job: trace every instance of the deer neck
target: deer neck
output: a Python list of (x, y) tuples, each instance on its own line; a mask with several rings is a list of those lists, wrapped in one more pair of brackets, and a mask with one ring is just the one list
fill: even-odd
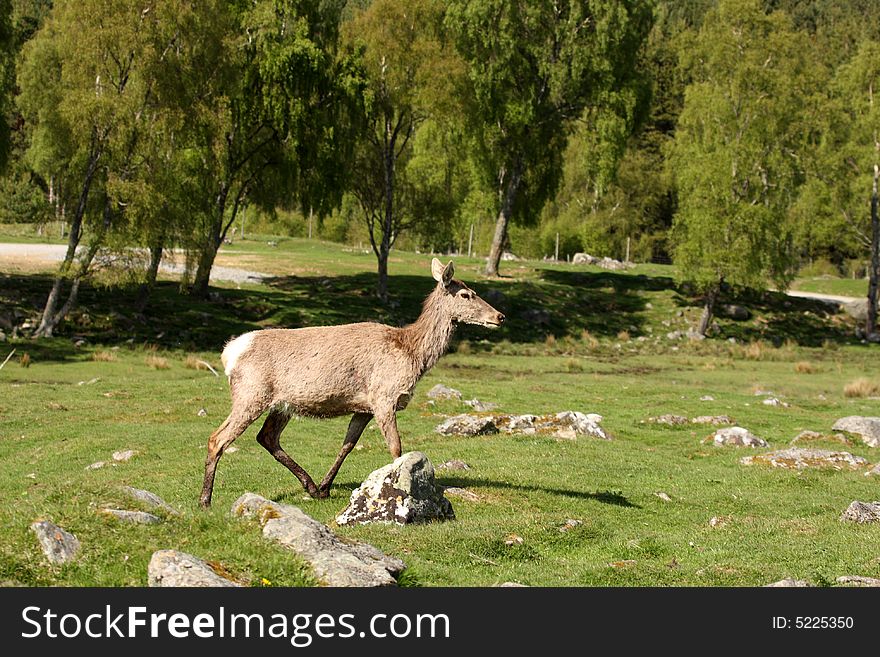
[(428, 297), (425, 301), (422, 312), (416, 321), (402, 329), (406, 336), (407, 345), (412, 356), (420, 377), (435, 364), (447, 349), (455, 327), (450, 317), (442, 310), (440, 298), (442, 291), (438, 286)]

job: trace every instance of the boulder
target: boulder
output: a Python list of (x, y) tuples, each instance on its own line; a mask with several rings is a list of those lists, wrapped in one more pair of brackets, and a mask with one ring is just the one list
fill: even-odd
[(767, 441), (752, 434), (745, 428), (735, 426), (719, 429), (710, 436), (706, 438), (703, 442), (712, 441), (714, 445), (719, 446), (756, 447), (764, 447), (768, 446)]
[(735, 304), (725, 304), (720, 307), (720, 314), (731, 319), (738, 321), (744, 321), (750, 319), (751, 313), (749, 309), (743, 306)]
[(106, 508), (101, 510), (102, 514), (109, 516), (121, 521), (136, 524), (157, 524), (161, 522), (160, 518), (150, 513), (139, 511), (131, 511), (118, 509)]
[(441, 384), (437, 384), (428, 391), (427, 396), (432, 399), (443, 400), (461, 400), (463, 394), (459, 391)]
[(136, 500), (151, 508), (163, 510), (173, 515), (179, 515), (179, 512), (168, 504), (161, 498), (157, 495), (149, 491), (128, 486), (123, 486), (123, 491)]
[(698, 416), (691, 419), (691, 423), (695, 424), (699, 424), (717, 426), (728, 424), (734, 424), (733, 419), (726, 415), (719, 415), (717, 416)]
[(847, 416), (836, 421), (832, 427), (832, 430), (855, 434), (861, 437), (862, 441), (867, 445), (871, 447), (880, 447), (880, 417)]
[(392, 463), (372, 472), (360, 486), (352, 492), (348, 507), (336, 517), (336, 522), (341, 525), (354, 523), (387, 522), (406, 524), (451, 519), (455, 517), (451, 503), (444, 497), (442, 487), (436, 483), (433, 466), (426, 455), (420, 452), (409, 452), (399, 457)]
[(329, 586), (352, 587), (396, 586), (396, 578), (406, 567), (401, 560), (386, 555), (370, 544), (342, 539), (326, 526), (310, 517), (297, 507), (273, 502), (252, 493), (245, 493), (232, 505), (232, 515), (239, 517), (255, 518), (261, 523), (264, 537), (278, 543), (296, 553), (311, 565), (317, 577)]
[(841, 576), (836, 579), (837, 584), (842, 586), (861, 587), (880, 587), (880, 579), (871, 577), (859, 576)]
[(869, 523), (880, 522), (880, 501), (869, 502), (853, 501), (841, 515), (841, 520), (859, 523)]
[(153, 587), (237, 587), (241, 585), (219, 574), (206, 562), (192, 555), (174, 550), (160, 550), (153, 553), (148, 566), (148, 586)]
[(43, 552), (48, 560), (54, 564), (63, 564), (72, 561), (79, 552), (81, 545), (76, 536), (47, 520), (38, 520), (31, 524), (30, 528), (36, 534)]
[(867, 298), (842, 304), (843, 311), (859, 322), (864, 323), (867, 318)]
[(805, 580), (800, 580), (792, 578), (787, 578), (765, 585), (765, 587), (812, 587), (812, 584)]
[(498, 433), (498, 429), (494, 423), (492, 416), (478, 416), (462, 414), (448, 418), (435, 428), (436, 432), (443, 435), (459, 435), (470, 436), (492, 434)]
[(672, 426), (678, 426), (688, 424), (688, 418), (682, 416), (671, 414), (664, 414), (664, 415), (648, 418), (648, 422), (655, 424), (660, 424)]
[(821, 468), (829, 468), (837, 470), (847, 469), (851, 470), (858, 469), (866, 465), (867, 461), (863, 458), (844, 451), (835, 451), (807, 448), (791, 447), (753, 456), (744, 457), (739, 461), (745, 465), (761, 464), (790, 469)]

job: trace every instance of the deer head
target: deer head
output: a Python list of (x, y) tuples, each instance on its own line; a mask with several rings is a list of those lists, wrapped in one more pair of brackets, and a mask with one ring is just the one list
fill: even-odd
[(453, 278), (454, 274), (454, 266), (451, 260), (445, 267), (438, 259), (434, 258), (432, 262), (432, 274), (438, 285), (443, 291), (439, 299), (443, 311), (455, 322), (460, 322), (494, 328), (499, 326), (504, 320), (505, 316), (479, 297), (474, 291), (461, 281)]

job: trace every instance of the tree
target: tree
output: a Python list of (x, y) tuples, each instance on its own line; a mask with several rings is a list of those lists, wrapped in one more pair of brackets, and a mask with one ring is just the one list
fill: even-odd
[(400, 234), (418, 219), (412, 207), (417, 196), (424, 196), (425, 188), (419, 189), (406, 175), (419, 127), (438, 110), (435, 105), (445, 103), (444, 92), (461, 73), (457, 58), (444, 46), (441, 25), (443, 13), (442, 4), (436, 0), (376, 0), (365, 10), (357, 13), (346, 31), (350, 47), (360, 52), (368, 80), (365, 128), (354, 164), (352, 191), (357, 198), (365, 220), (371, 245), (378, 262), (377, 296), (386, 301), (388, 293), (388, 258), (391, 248)]
[(12, 7), (11, 0), (0, 0), (0, 173), (5, 168), (11, 146), (10, 139), (10, 127), (7, 120), (10, 112), (10, 102), (14, 86), (14, 71), (13, 58), (15, 42), (12, 21)]
[(691, 75), (669, 162), (677, 183), (679, 207), (673, 225), (674, 257), (681, 278), (694, 284), (704, 296), (704, 311), (697, 331), (706, 333), (722, 285), (764, 289), (769, 279), (781, 288), (791, 280), (793, 255), (786, 215), (803, 177), (799, 157), (804, 131), (802, 109), (811, 89), (806, 42), (791, 29), (788, 18), (780, 12), (767, 15), (757, 0), (722, 0), (707, 17), (690, 48), (683, 49), (683, 65)]
[(468, 112), (484, 175), (497, 192), (497, 219), (486, 274), (496, 276), (511, 219), (533, 220), (557, 186), (569, 129), (587, 108), (601, 103), (614, 106), (616, 95), (630, 93), (638, 82), (635, 67), (637, 55), (652, 23), (651, 3), (644, 0), (569, 0), (553, 3), (533, 3), (522, 0), (453, 0), (448, 7), (446, 23), (454, 34), (457, 46), (466, 62), (471, 85)]

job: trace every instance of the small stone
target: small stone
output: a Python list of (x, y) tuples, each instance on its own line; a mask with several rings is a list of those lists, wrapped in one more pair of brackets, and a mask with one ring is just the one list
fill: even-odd
[(775, 397), (770, 397), (762, 400), (762, 404), (769, 406), (775, 406), (787, 407), (791, 406), (787, 403), (782, 401)]
[(112, 452), (112, 459), (117, 462), (126, 462), (130, 460), (130, 459), (138, 453), (134, 450), (129, 449)]
[(880, 587), (880, 579), (871, 577), (859, 576), (841, 576), (836, 579), (836, 581), (839, 585), (857, 587)]
[(739, 463), (746, 465), (761, 464), (790, 469), (821, 468), (829, 468), (837, 470), (847, 469), (854, 470), (865, 466), (868, 462), (863, 458), (844, 451), (835, 451), (806, 448), (791, 447), (753, 456), (743, 457)]
[(468, 436), (485, 435), (498, 433), (498, 429), (494, 423), (492, 416), (482, 417), (464, 414), (461, 414), (447, 419), (440, 424), (435, 429), (436, 432), (443, 435), (463, 435)]
[(812, 584), (805, 580), (800, 580), (792, 578), (786, 578), (770, 584), (765, 585), (765, 587), (812, 587)]
[(160, 550), (153, 553), (148, 566), (148, 586), (153, 587), (237, 587), (241, 585), (219, 574), (206, 562), (192, 555), (174, 550)]
[(451, 459), (443, 463), (442, 463), (435, 467), (435, 471), (438, 470), (467, 471), (471, 469), (470, 465), (463, 461), (458, 459)]
[(667, 414), (659, 416), (647, 418), (649, 423), (660, 424), (672, 426), (680, 426), (688, 423), (688, 419), (683, 416), (671, 414)]
[(715, 446), (758, 447), (765, 447), (769, 445), (765, 440), (754, 435), (744, 428), (735, 426), (720, 429), (703, 441), (705, 442), (711, 440)]
[(91, 464), (87, 466), (86, 466), (85, 470), (94, 470), (99, 469), (105, 466), (107, 462), (103, 461), (98, 461), (96, 462)]
[(731, 417), (726, 415), (718, 415), (716, 416), (698, 416), (691, 419), (691, 424), (697, 424), (717, 426), (728, 424), (734, 424), (734, 423)]
[(582, 521), (575, 519), (567, 519), (563, 525), (559, 527), (559, 532), (566, 533), (579, 526), (583, 524)]
[(106, 508), (100, 511), (104, 514), (113, 517), (121, 521), (137, 524), (158, 524), (162, 519), (150, 513), (139, 511), (132, 511)]
[(352, 492), (348, 506), (336, 518), (336, 522), (341, 525), (352, 523), (389, 522), (404, 524), (451, 519), (455, 517), (451, 503), (444, 497), (442, 487), (436, 483), (433, 466), (425, 454), (418, 452), (409, 452), (396, 459), (393, 463), (372, 472), (362, 484)]
[(524, 543), (524, 539), (520, 536), (515, 534), (509, 534), (504, 540), (505, 545), (510, 546), (516, 545), (520, 545)]
[(40, 520), (31, 524), (30, 528), (36, 534), (46, 558), (53, 564), (66, 564), (75, 558), (80, 549), (81, 545), (76, 536), (47, 520)]
[(850, 440), (842, 433), (837, 433), (829, 435), (814, 431), (804, 430), (797, 435), (790, 443), (791, 444), (805, 443), (821, 441), (837, 442), (846, 445), (852, 444)]
[(714, 516), (708, 522), (709, 526), (714, 528), (718, 528), (722, 527), (728, 523), (729, 519), (728, 517), (720, 517)]
[(860, 524), (869, 523), (880, 522), (880, 501), (870, 502), (853, 501), (841, 515), (841, 520), (855, 522)]
[(518, 582), (509, 581), (499, 584), (498, 587), (505, 588), (526, 588), (529, 586)]
[(206, 417), (208, 414), (205, 408), (200, 408), (198, 412), (197, 411), (197, 416), (202, 417)]
[(715, 399), (713, 396), (709, 395), (704, 395), (700, 397), (700, 401), (714, 401)]
[(667, 493), (663, 492), (656, 492), (655, 495), (663, 501), (666, 502), (672, 502), (672, 499)]
[(432, 399), (451, 400), (461, 400), (463, 394), (459, 391), (441, 384), (437, 384), (428, 391), (427, 396)]
[(123, 491), (133, 498), (154, 509), (161, 509), (177, 516), (180, 513), (157, 495), (149, 491), (128, 486), (123, 486)]
[(880, 476), (880, 463), (878, 463), (865, 473), (866, 476)]
[(466, 500), (472, 502), (478, 502), (481, 498), (475, 493), (465, 488), (455, 487), (444, 487), (444, 493), (448, 495)]
[(832, 430), (854, 434), (859, 436), (865, 444), (871, 447), (880, 447), (880, 417), (849, 416), (837, 420), (832, 427)]
[(239, 449), (239, 448), (234, 446), (230, 446), (223, 452), (226, 454), (231, 454), (235, 453), (240, 450)]

